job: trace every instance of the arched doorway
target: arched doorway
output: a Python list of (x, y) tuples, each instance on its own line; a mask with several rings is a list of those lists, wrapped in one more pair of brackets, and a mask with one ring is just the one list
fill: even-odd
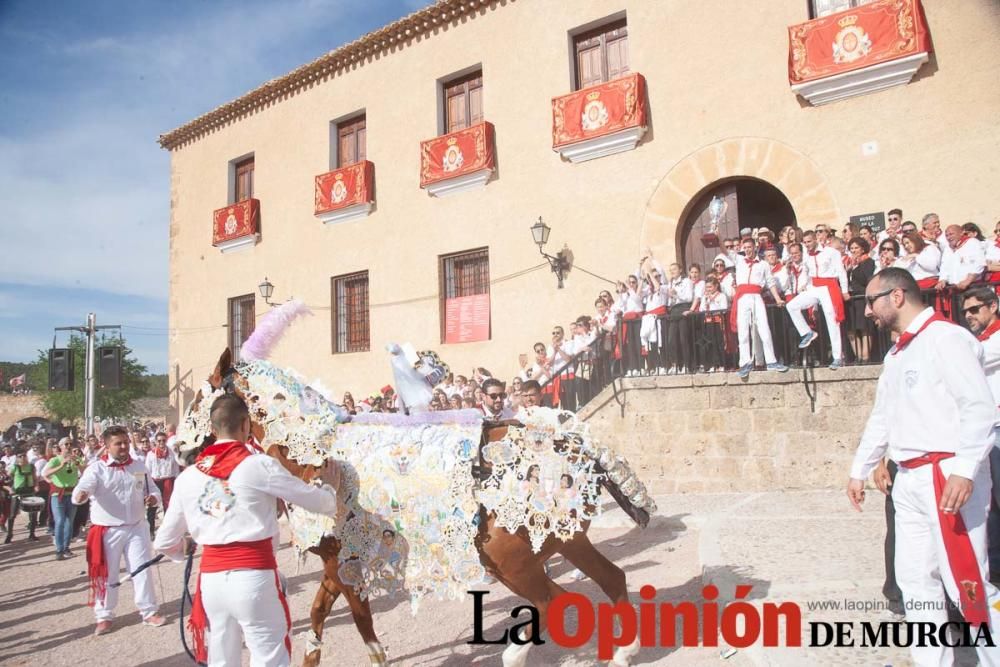
[(778, 189), (766, 181), (750, 177), (736, 177), (715, 182), (702, 190), (691, 202), (682, 216), (678, 231), (677, 246), (685, 266), (696, 262), (703, 267), (710, 266), (713, 259), (720, 251), (719, 244), (710, 236), (706, 236), (713, 229), (713, 217), (717, 224), (718, 240), (740, 236), (740, 231), (746, 229), (769, 228), (776, 236), (782, 227), (796, 224), (795, 212), (787, 197)]

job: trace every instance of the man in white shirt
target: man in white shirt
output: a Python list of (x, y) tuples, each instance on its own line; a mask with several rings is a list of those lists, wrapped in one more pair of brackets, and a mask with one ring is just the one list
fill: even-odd
[(887, 215), (887, 222), (886, 229), (878, 233), (876, 240), (881, 242), (889, 238), (895, 239), (897, 243), (901, 243), (901, 239), (903, 215), (901, 209), (895, 208), (889, 211)]
[(757, 259), (753, 239), (744, 238), (741, 245), (744, 254), (733, 257), (736, 267), (736, 289), (730, 315), (730, 328), (737, 333), (739, 348), (739, 376), (743, 378), (748, 377), (753, 367), (753, 359), (750, 345), (752, 329), (756, 331), (761, 340), (767, 369), (787, 373), (788, 367), (778, 362), (774, 353), (772, 337), (767, 319), (766, 308), (761, 295), (764, 288), (769, 289), (780, 307), (784, 305), (769, 268), (767, 264)]
[(503, 405), (506, 398), (505, 386), (503, 382), (494, 378), (488, 378), (483, 382), (482, 389), (484, 396), (482, 410), (487, 421), (500, 421), (514, 418), (514, 413)]
[[(339, 473), (331, 461), (323, 468), (323, 486), (313, 486), (293, 477), (278, 461), (249, 444), (250, 418), (246, 404), (237, 395), (227, 394), (216, 398), (211, 408), (212, 431), (216, 438), (177, 479), (171, 504), (156, 539), (155, 548), (173, 560), (184, 560), (188, 546), (185, 533), (204, 548), (191, 616), (196, 658), (212, 667), (239, 665), (242, 643), (247, 643), (251, 665), (282, 667), (290, 664), (290, 619), (277, 572), (273, 541), (278, 534), (276, 499), (283, 499), (309, 512), (333, 515), (338, 511), (335, 488), (339, 483)], [(211, 631), (207, 646), (204, 632)]]
[[(129, 451), (129, 434), (123, 426), (112, 426), (103, 433), (105, 455), (87, 466), (73, 492), (72, 503), (79, 505), (90, 500), (91, 527), (87, 537), (87, 559), (91, 590), (88, 604), (93, 605), (96, 621), (95, 635), (110, 633), (119, 590), (115, 585), (118, 581), (122, 555), (129, 571), (149, 560), (152, 552), (148, 527), (144, 520), (146, 507), (154, 507), (161, 502), (159, 490), (150, 479), (143, 462), (132, 458)], [(158, 607), (150, 570), (146, 569), (133, 579), (135, 602), (145, 625), (162, 626), (166, 620), (157, 613)]]
[[(1000, 406), (1000, 317), (998, 317), (998, 298), (995, 291), (990, 287), (978, 287), (966, 291), (962, 296), (962, 311), (971, 331), (975, 334), (982, 345), (984, 354), (984, 371), (996, 405)], [(988, 520), (988, 535), (990, 570), (994, 582), (1000, 575), (1000, 449), (994, 445), (989, 451), (993, 501)]]
[(809, 269), (811, 286), (801, 292), (787, 304), (788, 313), (800, 336), (799, 349), (805, 349), (817, 338), (817, 333), (810, 328), (806, 321), (802, 311), (819, 305), (822, 309), (826, 323), (832, 356), (831, 369), (835, 370), (843, 366), (843, 357), (841, 331), (841, 322), (845, 319), (844, 302), (849, 299), (847, 277), (841, 254), (831, 247), (819, 249), (815, 233), (807, 231), (802, 237), (808, 254), (804, 260)]
[[(979, 624), (988, 623), (994, 630), (1000, 627), (1000, 593), (988, 581), (986, 518), (991, 499), (990, 473), (985, 461), (992, 446), (997, 409), (984, 373), (982, 347), (971, 334), (924, 307), (915, 279), (904, 269), (886, 268), (866, 288), (866, 316), (900, 336), (884, 362), (873, 407), (854, 459), (847, 488), (848, 498), (859, 512), (865, 495), (865, 481), (885, 453), (900, 466), (891, 490), (895, 508), (896, 548), (895, 575), (905, 601), (907, 623), (931, 622), (939, 629), (948, 621), (945, 593), (958, 604), (974, 635)], [(951, 647), (912, 644), (911, 654), (916, 665), (952, 664)], [(1000, 648), (979, 646), (977, 650), (981, 664), (1000, 664)]]
[(939, 217), (936, 213), (929, 213), (923, 216), (921, 226), (921, 232), (926, 242), (937, 244), (944, 258), (950, 250), (949, 244), (941, 229), (941, 225)]
[[(162, 501), (162, 506), (165, 512), (169, 505), (175, 479), (179, 475), (180, 469), (177, 458), (167, 445), (167, 435), (162, 432), (155, 435), (154, 446), (145, 456), (145, 463), (150, 476), (161, 493)], [(155, 535), (155, 519), (157, 507), (147, 509), (147, 517), (150, 527), (151, 534)]]
[(985, 252), (981, 243), (971, 236), (965, 235), (961, 226), (951, 225), (945, 229), (945, 236), (948, 242), (950, 250), (942, 259), (940, 278), (937, 287), (939, 291), (952, 287), (960, 291), (966, 289), (974, 282), (980, 278), (986, 267)]

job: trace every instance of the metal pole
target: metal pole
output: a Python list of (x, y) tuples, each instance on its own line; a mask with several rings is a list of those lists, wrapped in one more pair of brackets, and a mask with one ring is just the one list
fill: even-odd
[(86, 435), (94, 435), (94, 409), (95, 391), (94, 360), (95, 352), (94, 348), (96, 332), (96, 313), (88, 313), (86, 333), (87, 337), (86, 358), (85, 362), (86, 368), (85, 407)]

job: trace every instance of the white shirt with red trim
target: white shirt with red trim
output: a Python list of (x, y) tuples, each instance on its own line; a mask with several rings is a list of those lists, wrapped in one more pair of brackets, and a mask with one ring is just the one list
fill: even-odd
[(842, 255), (836, 250), (832, 248), (823, 248), (814, 254), (806, 251), (803, 257), (803, 263), (809, 267), (810, 278), (837, 278), (842, 293), (848, 293), (848, 283), (847, 274), (843, 264)]
[(985, 271), (986, 261), (983, 245), (972, 238), (965, 238), (959, 247), (951, 250), (944, 258), (941, 265), (940, 277), (951, 285), (956, 285), (967, 279), (970, 274), (977, 278)]
[(333, 515), (337, 512), (336, 492), (329, 485), (313, 486), (294, 477), (274, 458), (262, 453), (253, 453), (236, 465), (227, 481), (204, 474), (196, 465), (187, 467), (176, 479), (170, 505), (154, 542), (154, 548), (174, 560), (183, 560), (183, 538), (186, 532), (199, 544), (216, 545), (272, 539), (278, 534), (277, 499), (281, 499), (314, 513)]
[(775, 283), (774, 277), (771, 273), (769, 265), (764, 261), (755, 259), (748, 261), (744, 256), (738, 256), (735, 260), (736, 270), (735, 281), (737, 285), (753, 284), (760, 286), (765, 289), (770, 289)]
[(162, 498), (159, 491), (141, 460), (133, 460), (125, 466), (111, 466), (105, 456), (87, 466), (72, 494), (73, 504), (81, 504), (87, 500), (82, 497), (85, 492), (90, 499), (90, 515), (92, 524), (111, 527), (137, 524), (146, 519), (145, 498), (150, 495), (155, 496), (158, 505), (162, 506)]
[(145, 461), (147, 469), (151, 477), (157, 480), (177, 477), (180, 471), (179, 465), (173, 453), (168, 449), (166, 457), (158, 458), (155, 448), (146, 455)]
[(713, 297), (706, 294), (703, 296), (701, 310), (705, 312), (720, 311), (728, 310), (729, 305), (729, 300), (725, 293), (721, 292), (717, 292)]
[(921, 252), (912, 258), (904, 257), (898, 259), (896, 264), (905, 268), (912, 274), (915, 280), (920, 280), (938, 276), (941, 266), (941, 254), (936, 244), (931, 243), (926, 245)]
[[(997, 406), (983, 370), (984, 356), (983, 347), (969, 331), (948, 322), (932, 322), (900, 352), (887, 354), (877, 388), (875, 403), (854, 458), (850, 477), (865, 480), (887, 451), (889, 458), (898, 463), (932, 452), (955, 452), (953, 473), (971, 480), (993, 445), (993, 431), (998, 415)], [(925, 308), (905, 331), (914, 333), (935, 314), (933, 308)]]

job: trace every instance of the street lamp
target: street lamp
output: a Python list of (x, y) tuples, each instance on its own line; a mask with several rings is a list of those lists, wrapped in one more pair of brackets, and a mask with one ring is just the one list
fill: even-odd
[(568, 248), (561, 250), (554, 256), (548, 254), (544, 252), (543, 247), (548, 241), (551, 230), (551, 228), (543, 222), (541, 216), (535, 224), (530, 228), (534, 242), (538, 245), (540, 254), (547, 260), (553, 273), (557, 274), (558, 288), (561, 289), (565, 286), (563, 282), (565, 274), (570, 269), (570, 263), (567, 255)]
[(273, 293), (274, 287), (269, 281), (266, 276), (264, 280), (258, 287), (260, 294), (264, 300), (267, 305), (274, 306), (269, 300)]

